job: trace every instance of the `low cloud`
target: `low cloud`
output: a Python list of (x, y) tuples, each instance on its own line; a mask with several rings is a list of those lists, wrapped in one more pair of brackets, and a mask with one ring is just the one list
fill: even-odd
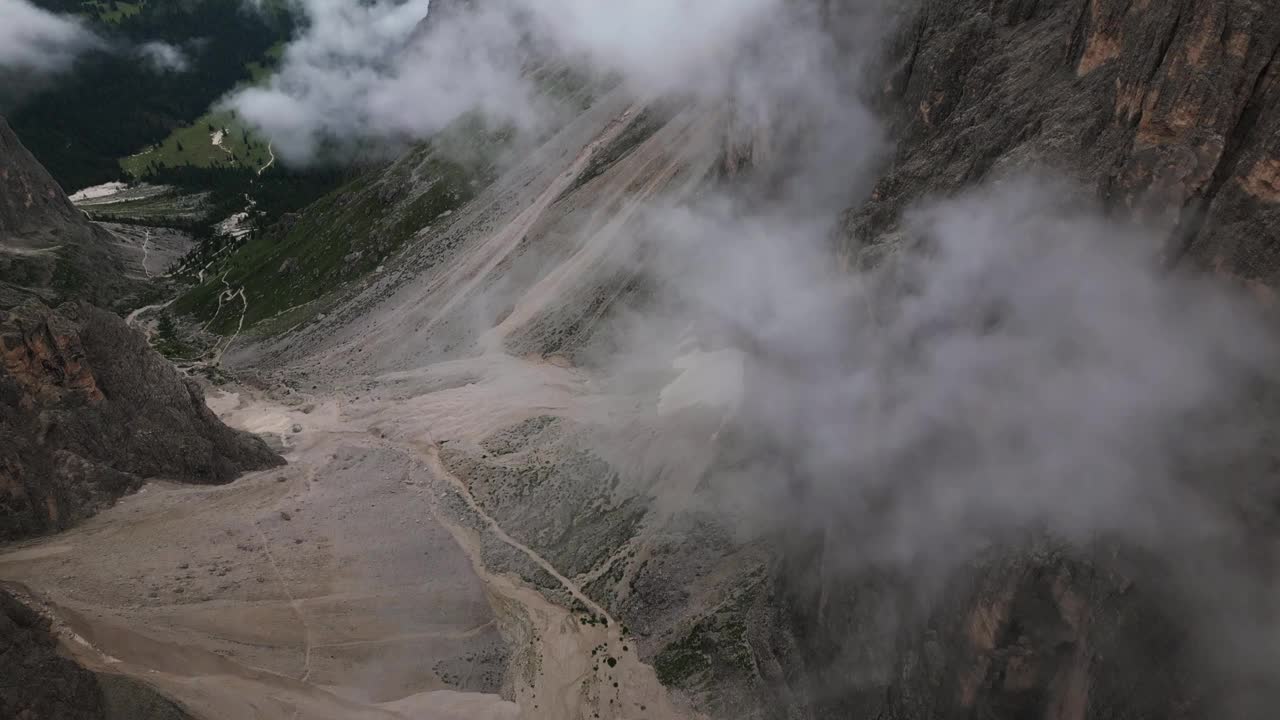
[[(730, 508), (748, 531), (795, 536), (799, 528), (827, 528), (831, 562), (912, 569), (963, 562), (993, 540), (1034, 529), (1083, 546), (1097, 537), (1120, 537), (1145, 548), (1169, 551), (1231, 536), (1239, 526), (1226, 510), (1232, 492), (1219, 478), (1223, 467), (1263, 446), (1264, 424), (1251, 409), (1259, 380), (1273, 377), (1280, 351), (1259, 307), (1208, 278), (1167, 272), (1158, 263), (1162, 235), (1107, 217), (1067, 186), (1032, 176), (1022, 176), (921, 207), (905, 218), (898, 251), (872, 270), (851, 274), (833, 266), (823, 227), (785, 209), (757, 214), (730, 200), (662, 212), (645, 271), (680, 312), (632, 312), (618, 344), (628, 364), (658, 348), (691, 347), (689, 328), (696, 328), (693, 356), (730, 358), (722, 373), (744, 377), (740, 395), (715, 402), (734, 411), (730, 430), (713, 415), (705, 433), (721, 437), (736, 463), (706, 474), (720, 507)], [(686, 423), (669, 424), (678, 444), (691, 430)]]
[(182, 49), (174, 45), (160, 41), (152, 41), (138, 47), (138, 53), (156, 72), (186, 72), (190, 67), (190, 60)]
[[(266, 85), (236, 92), (226, 102), (273, 140), (278, 152), (293, 162), (306, 161), (324, 143), (419, 139), (434, 133), (468, 112), (478, 111), (494, 122), (528, 130), (544, 127), (551, 117), (543, 78), (535, 74), (541, 59), (560, 58), (599, 77), (615, 77), (637, 95), (724, 95), (734, 91), (745, 99), (752, 94), (740, 86), (745, 69), (734, 62), (754, 39), (764, 39), (769, 32), (792, 39), (784, 0), (713, 0), (692, 4), (678, 0), (599, 2), (592, 0), (497, 0), (477, 4), (446, 0), (380, 0), (356, 5), (338, 0), (303, 0), (306, 30), (288, 46), (278, 73)], [(800, 59), (813, 57), (805, 42), (790, 43)]]
[(55, 14), (36, 7), (26, 0), (0, 0), (0, 64), (0, 69), (13, 72), (53, 73), (66, 70), (82, 52), (103, 46), (103, 41), (85, 27), (80, 20), (71, 16)]

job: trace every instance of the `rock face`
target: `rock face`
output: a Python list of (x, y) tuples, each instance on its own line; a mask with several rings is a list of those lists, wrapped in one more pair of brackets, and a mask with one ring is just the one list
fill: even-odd
[(143, 717), (158, 720), (185, 720), (190, 716), (143, 684), (121, 677), (97, 675), (60, 654), (48, 620), (19, 602), (5, 590), (0, 590), (0, 717), (28, 720), (135, 720)]
[(67, 303), (55, 311), (34, 301), (0, 314), (0, 519), (0, 539), (9, 540), (65, 528), (140, 485), (145, 478), (162, 477), (201, 483), (227, 482), (242, 472), (283, 463), (259, 438), (226, 427), (207, 409), (199, 386), (181, 378), (172, 366), (116, 315), (84, 303)]
[(50, 632), (49, 621), (16, 600), (6, 592), (0, 591), (0, 715), (11, 718), (86, 720), (102, 718), (100, 693), (92, 673), (59, 654), (55, 639)]
[[(894, 77), (883, 87), (899, 145), (869, 201), (846, 214), (850, 248), (862, 263), (874, 263), (912, 203), (1016, 171), (1045, 167), (1091, 189), (1115, 216), (1139, 218), (1169, 233), (1165, 261), (1210, 271), (1238, 282), (1269, 303), (1280, 280), (1280, 17), (1271, 3), (1254, 0), (1144, 2), (1127, 0), (926, 0), (906, 25), (893, 56)], [(1122, 543), (1104, 541), (1089, 549), (1059, 547), (1044, 538), (1003, 545), (949, 573), (942, 587), (927, 592), (893, 571), (825, 572), (822, 540), (790, 550), (773, 577), (772, 598), (782, 632), (759, 633), (754, 642), (762, 667), (781, 667), (773, 685), (778, 717), (1138, 719), (1270, 717), (1280, 690), (1274, 673), (1257, 671), (1271, 659), (1238, 660), (1257, 647), (1232, 635), (1230, 614), (1266, 626), (1272, 615), (1250, 616), (1243, 596), (1266, 597), (1272, 582), (1262, 564), (1188, 582), (1193, 568), (1221, 565), (1211, 557), (1242, 557), (1275, 541), (1273, 521), (1244, 523), (1240, 548), (1199, 549), (1182, 557), (1149, 558)], [(1242, 469), (1261, 486), (1275, 486), (1274, 467)], [(1244, 506), (1275, 508), (1266, 494), (1239, 502)], [(1259, 584), (1248, 589), (1227, 584), (1247, 575)]]
[(4, 119), (0, 116), (0, 307), (11, 307), (32, 296), (54, 303), (73, 298), (87, 300), (102, 306), (110, 305), (136, 288), (124, 278), (123, 265), (112, 249), (115, 243), (108, 231), (89, 221), (70, 202), (62, 189), (22, 144)]
[(947, 2), (928, 0), (907, 24), (894, 55), (895, 76), (885, 85), (886, 100), (894, 109), (899, 152), (868, 203), (850, 213), (848, 228), (859, 249), (875, 242), (912, 202), (930, 194), (949, 194), (970, 183), (1011, 170), (1044, 165), (1094, 189), (1107, 208), (1163, 225), (1169, 232), (1168, 262), (1188, 262), (1240, 280), (1267, 296), (1280, 282), (1280, 250), (1275, 242), (1280, 198), (1280, 17), (1266, 0), (1174, 0), (1156, 3), (1125, 0), (1011, 0)]

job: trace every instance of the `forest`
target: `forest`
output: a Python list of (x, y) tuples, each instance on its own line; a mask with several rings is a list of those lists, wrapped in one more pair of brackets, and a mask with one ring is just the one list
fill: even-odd
[[(89, 27), (106, 41), (103, 48), (83, 54), (69, 71), (35, 88), (16, 82), (0, 83), (0, 111), (25, 143), (67, 191), (126, 178), (118, 160), (166, 138), (172, 131), (200, 117), (218, 99), (238, 84), (251, 80), (254, 71), (273, 47), (292, 36), (296, 21), (283, 4), (259, 12), (235, 0), (157, 0), (129, 4), (75, 0), (36, 0), (36, 4), (52, 11), (81, 13)], [(183, 72), (160, 70), (141, 60), (136, 48), (156, 40), (178, 47), (189, 60), (189, 67)]]

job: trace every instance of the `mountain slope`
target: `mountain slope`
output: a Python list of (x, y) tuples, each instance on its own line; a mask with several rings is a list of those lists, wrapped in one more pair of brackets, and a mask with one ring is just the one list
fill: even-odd
[[(747, 122), (731, 99), (638, 100), (620, 88), (593, 98), (587, 107), (450, 209), (400, 225), (432, 179), (416, 154), (317, 205), (280, 247), (263, 242), (229, 266), (265, 300), (275, 277), (327, 305), (235, 344), (223, 359), (249, 379), (214, 399), (230, 423), (288, 433), (290, 469), (216, 490), (168, 490), (135, 498), (53, 543), (0, 555), (0, 566), (45, 594), (78, 598), (64, 609), (96, 642), (85, 654), (152, 681), (205, 717), (260, 709), (295, 717), (484, 717), (947, 718), (1133, 720), (1270, 717), (1280, 696), (1274, 640), (1277, 539), (1273, 319), (1266, 314), (1277, 236), (1268, 167), (1279, 125), (1273, 76), (1280, 29), (1261, 1), (1156, 4), (1118, 0), (937, 1), (911, 7), (877, 84), (896, 143), (867, 200), (848, 210), (834, 244), (805, 244), (834, 220), (789, 195), (857, 193), (784, 180), (812, 128)], [(316, 239), (307, 285), (286, 270)], [(338, 221), (365, 243), (396, 227), (385, 246), (347, 247)], [(164, 530), (190, 528), (190, 545), (167, 552)], [(1232, 282), (1182, 271), (1194, 261)], [(179, 558), (209, 572), (170, 571)]]

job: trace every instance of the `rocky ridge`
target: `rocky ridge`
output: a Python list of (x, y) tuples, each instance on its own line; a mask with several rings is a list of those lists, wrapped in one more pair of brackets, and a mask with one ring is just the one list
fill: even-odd
[(101, 306), (109, 306), (139, 289), (137, 283), (125, 279), (124, 264), (114, 251), (117, 241), (108, 231), (90, 221), (71, 204), (62, 188), (23, 145), (4, 119), (0, 116), (0, 307), (11, 307), (33, 297), (54, 304), (71, 299), (83, 299)]
[(258, 437), (225, 427), (205, 405), (203, 392), (196, 382), (184, 378), (117, 315), (82, 302), (64, 304), (55, 311), (35, 301), (0, 313), (0, 343), (4, 360), (0, 372), (0, 433), (5, 439), (0, 461), (5, 494), (0, 521), (0, 537), (11, 540), (66, 528), (140, 485), (145, 479), (159, 477), (199, 483), (228, 482), (245, 471), (283, 463)]

